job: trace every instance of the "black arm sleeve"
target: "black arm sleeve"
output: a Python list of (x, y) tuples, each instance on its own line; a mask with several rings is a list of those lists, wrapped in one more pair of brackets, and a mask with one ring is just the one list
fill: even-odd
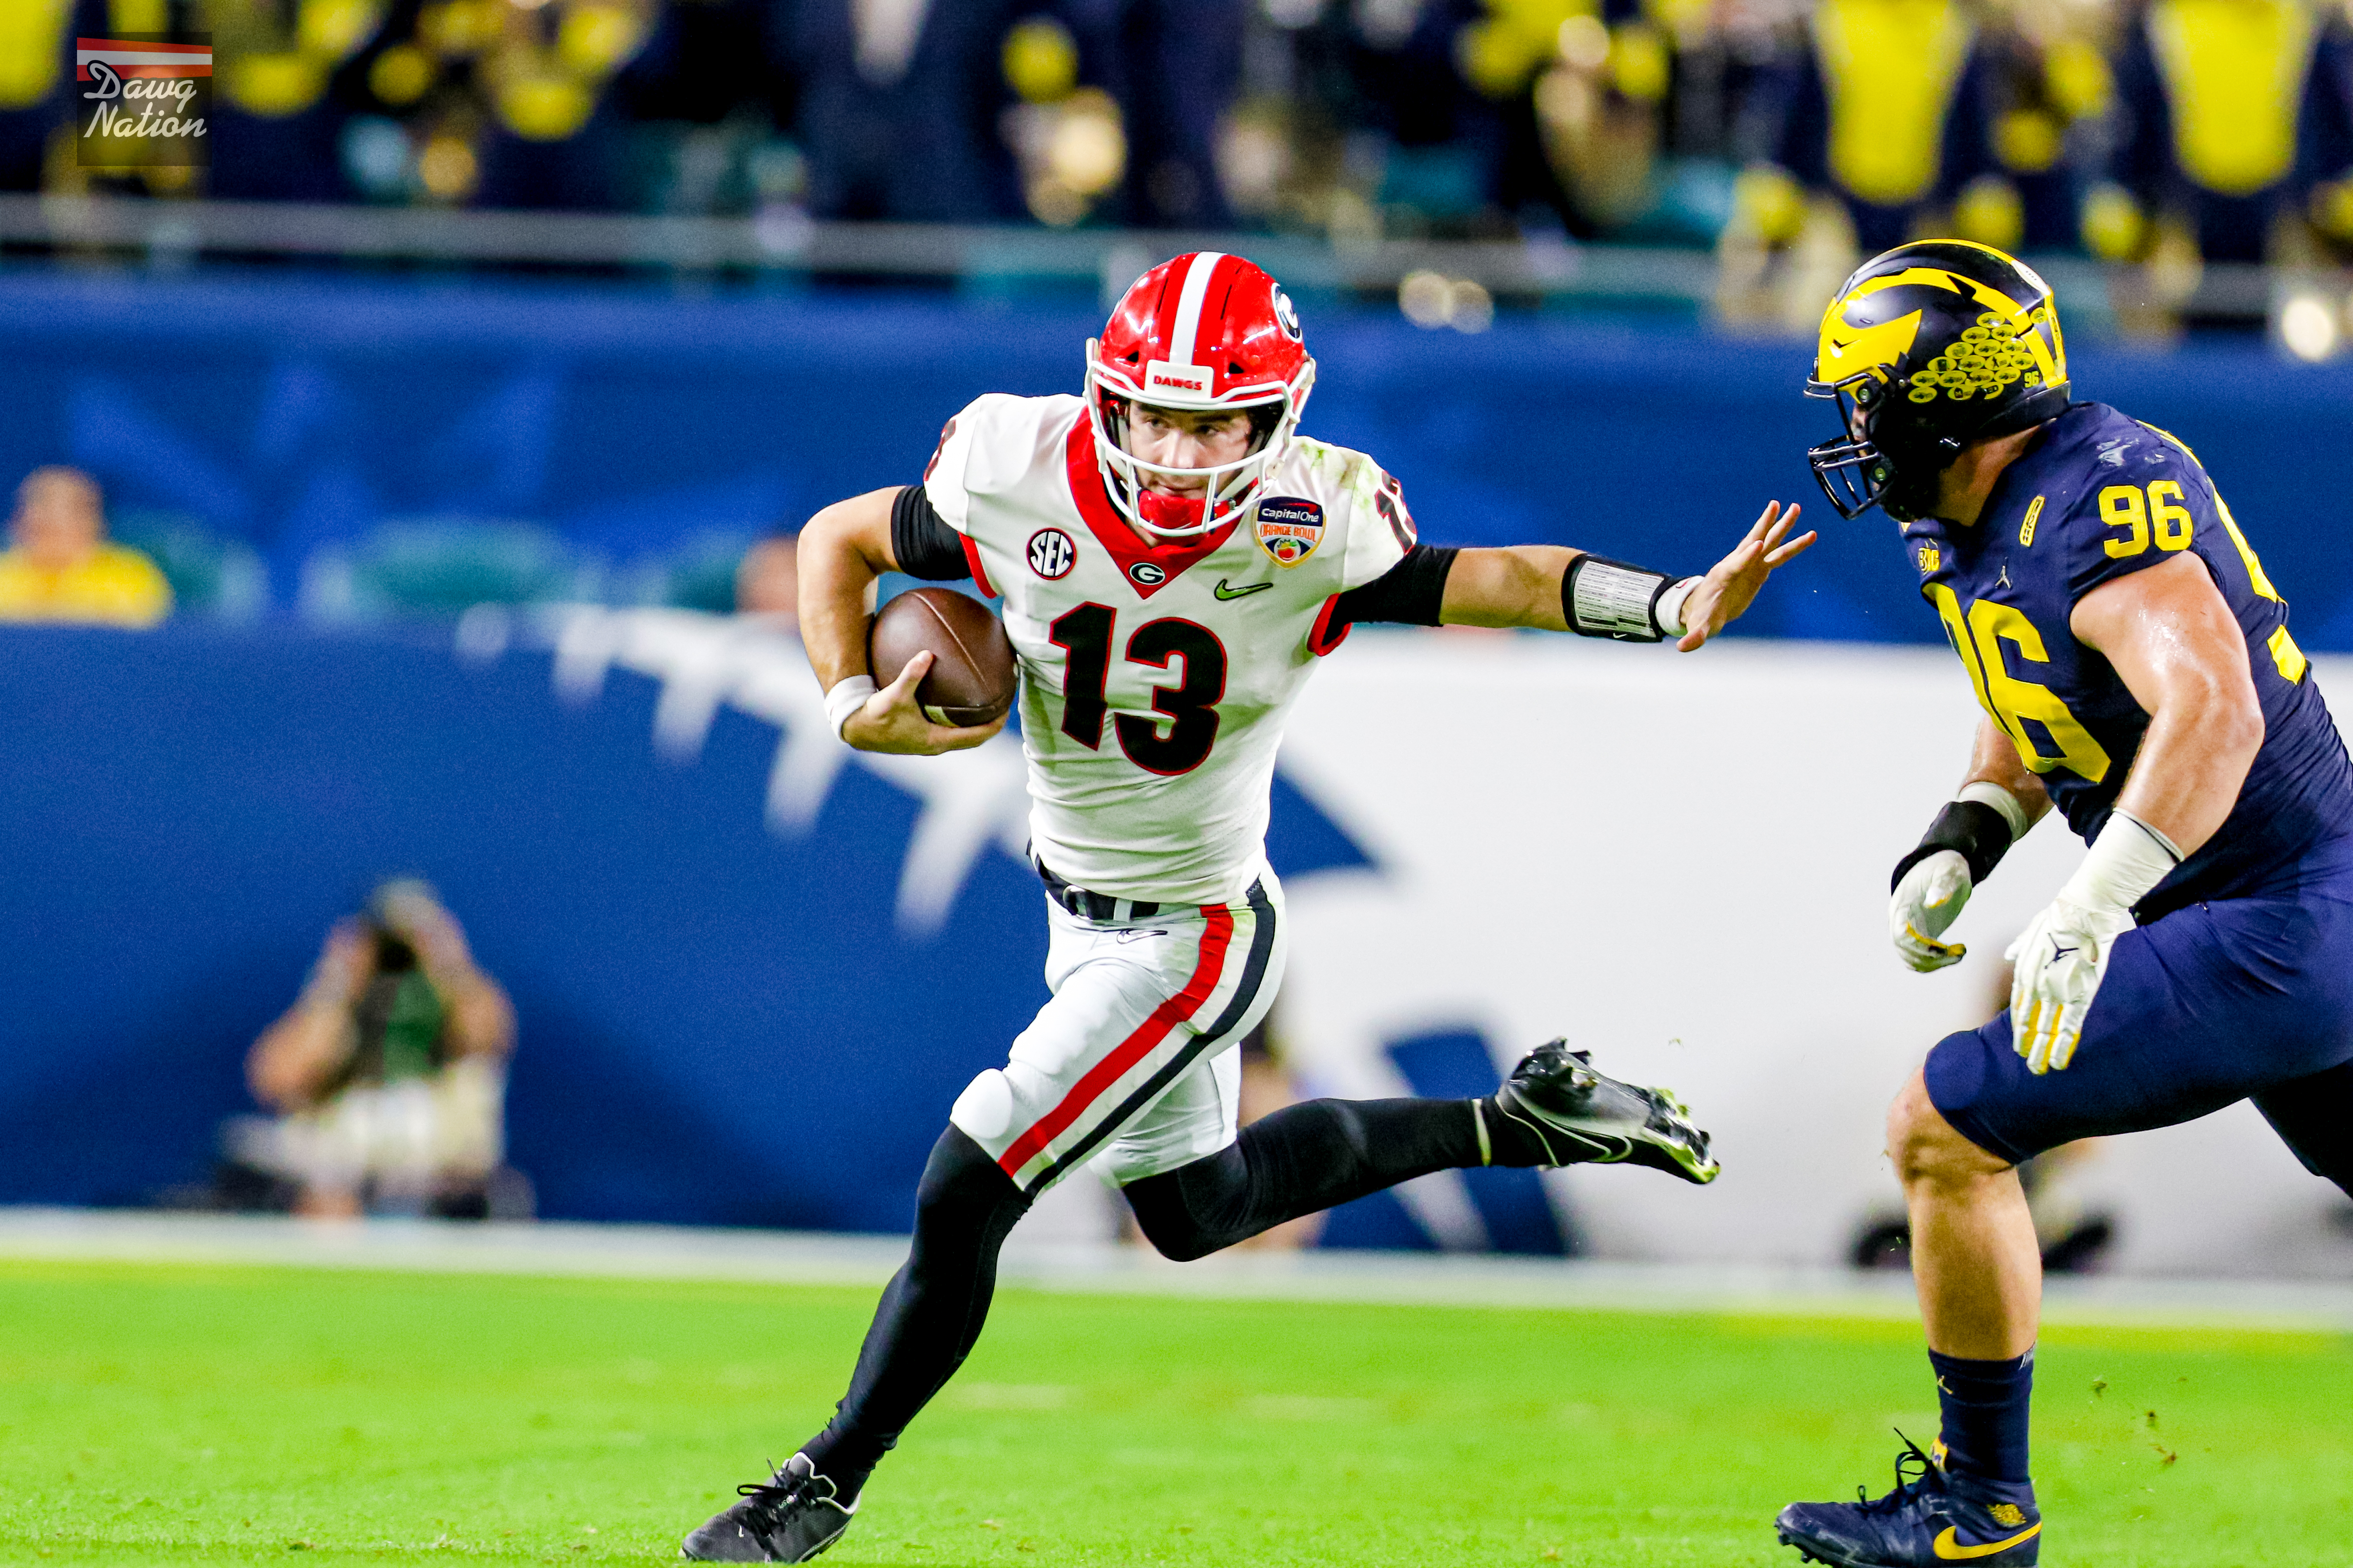
[(1380, 577), (1340, 595), (1329, 627), (1335, 633), (1346, 625), (1370, 622), (1434, 626), (1440, 624), (1440, 611), (1446, 582), (1458, 551), (1416, 544), (1397, 565)]
[(892, 550), (902, 574), (925, 581), (954, 581), (970, 577), (972, 570), (965, 554), (962, 537), (938, 516), (921, 484), (902, 489), (892, 503)]

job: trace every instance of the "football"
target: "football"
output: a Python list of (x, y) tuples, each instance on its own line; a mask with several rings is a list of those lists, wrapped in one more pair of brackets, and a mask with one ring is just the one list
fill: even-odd
[(939, 586), (910, 590), (888, 601), (872, 621), (869, 645), (870, 667), (877, 685), (889, 686), (918, 651), (933, 652), (935, 662), (916, 689), (917, 700), (934, 723), (963, 727), (991, 723), (1008, 711), (1016, 691), (1015, 652), (997, 617), (985, 604), (963, 593)]

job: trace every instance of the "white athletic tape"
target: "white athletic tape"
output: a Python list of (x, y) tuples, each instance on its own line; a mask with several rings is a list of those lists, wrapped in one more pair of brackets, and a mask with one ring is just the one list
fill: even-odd
[(872, 677), (861, 675), (846, 678), (827, 691), (825, 697), (826, 716), (829, 727), (837, 737), (840, 736), (847, 722), (879, 689)]

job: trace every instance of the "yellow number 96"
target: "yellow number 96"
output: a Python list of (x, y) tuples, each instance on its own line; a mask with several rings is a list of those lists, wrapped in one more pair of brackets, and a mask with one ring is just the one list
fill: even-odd
[(2184, 496), (2182, 486), (2177, 481), (2168, 479), (2152, 482), (2147, 489), (2155, 528), (2155, 541), (2160, 551), (2178, 552), (2188, 547), (2191, 542), (2194, 523), (2190, 512), (2179, 503)]
[(2178, 552), (2187, 548), (2192, 541), (2194, 521), (2190, 512), (2179, 503), (2185, 497), (2179, 482), (2163, 479), (2147, 486), (2146, 503), (2141, 489), (2130, 485), (2110, 486), (2101, 490), (2098, 500), (2103, 526), (2126, 530), (2124, 536), (2104, 542), (2104, 549), (2111, 558), (2124, 559), (2144, 552), (2151, 543), (2154, 520), (2154, 540), (2160, 551)]

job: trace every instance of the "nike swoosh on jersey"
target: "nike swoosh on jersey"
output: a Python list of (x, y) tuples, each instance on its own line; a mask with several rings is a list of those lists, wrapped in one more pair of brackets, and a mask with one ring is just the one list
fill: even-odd
[(1234, 600), (1272, 587), (1274, 584), (1269, 580), (1247, 584), (1239, 588), (1230, 587), (1227, 579), (1220, 578), (1213, 589), (1215, 597), (1221, 602)]
[(2002, 1540), (1970, 1545), (1958, 1544), (1957, 1528), (1948, 1526), (1934, 1541), (1933, 1549), (1937, 1559), (1947, 1561), (1967, 1561), (1987, 1557), (2017, 1546), (2038, 1534), (2042, 1527), (2039, 1521), (2014, 1535)]

